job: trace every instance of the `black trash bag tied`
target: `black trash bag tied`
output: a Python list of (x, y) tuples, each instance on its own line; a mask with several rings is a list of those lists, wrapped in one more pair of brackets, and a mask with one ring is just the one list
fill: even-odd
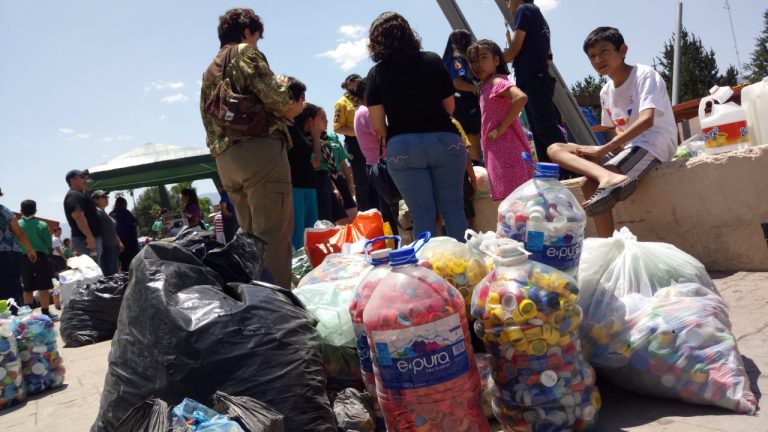
[(91, 431), (113, 431), (132, 407), (150, 397), (157, 397), (175, 405), (187, 396), (209, 406), (216, 391), (251, 397), (267, 404), (283, 415), (286, 430), (336, 431), (335, 419), (326, 395), (326, 379), (314, 320), (290, 291), (264, 283), (224, 285), (220, 275), (207, 267), (191, 252), (175, 244), (157, 242), (144, 247), (132, 264), (132, 277), (126, 292), (109, 358), (110, 362), (104, 385), (98, 417)]
[(112, 339), (117, 327), (117, 321), (124, 294), (129, 280), (128, 273), (123, 272), (107, 277), (101, 278), (96, 282), (87, 285), (82, 289), (74, 293), (67, 306), (62, 313), (60, 325), (61, 336), (67, 348), (78, 347)]

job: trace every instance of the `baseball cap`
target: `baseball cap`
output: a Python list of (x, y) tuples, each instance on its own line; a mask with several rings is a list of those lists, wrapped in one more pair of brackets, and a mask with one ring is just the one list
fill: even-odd
[(92, 199), (104, 197), (109, 195), (109, 192), (107, 192), (103, 190), (97, 190), (90, 194)]
[(87, 169), (85, 170), (81, 170), (73, 169), (75, 170), (71, 170), (66, 174), (65, 179), (68, 184), (72, 178), (83, 175), (87, 177), (89, 174)]

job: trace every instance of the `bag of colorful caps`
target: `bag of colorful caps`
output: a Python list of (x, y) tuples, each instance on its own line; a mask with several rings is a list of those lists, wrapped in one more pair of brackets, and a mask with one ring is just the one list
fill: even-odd
[[(431, 239), (417, 254), (417, 259), (430, 263), (433, 271), (456, 288), (464, 298), (468, 316), (474, 287), (486, 276), (489, 270), (485, 264), (484, 256), (476, 252), (466, 243), (460, 242), (450, 237), (437, 237)], [(474, 232), (468, 231), (467, 235), (471, 236)]]
[(601, 374), (618, 386), (647, 395), (680, 399), (693, 403), (714, 405), (744, 413), (755, 413), (756, 402), (732, 333), (727, 306), (716, 290), (703, 265), (688, 254), (669, 244), (638, 241), (625, 227), (609, 239), (586, 239), (580, 269), (580, 284), (584, 296), (578, 301), (585, 311), (582, 333), (585, 355)]
[(483, 246), (487, 253), (495, 258), (493, 270), (475, 289), (472, 301), (472, 314), (479, 319), (474, 329), (484, 341), (488, 351), (493, 357), (493, 412), (506, 430), (524, 431), (583, 430), (595, 423), (601, 404), (600, 394), (595, 386), (595, 372), (582, 356), (578, 332), (583, 313), (577, 304), (578, 290), (573, 279), (564, 273), (546, 265), (528, 260), (528, 254), (521, 243), (508, 239), (500, 239), (495, 242), (486, 242)]
[(428, 233), (421, 234), (414, 246), (388, 252), (388, 263), (380, 264), (380, 271), (374, 268), (363, 283), (370, 281), (377, 282), (357, 291), (369, 297), (362, 311), (362, 316), (375, 378), (377, 400), (385, 418), (388, 431), (488, 431), (489, 427), (481, 406), (479, 376), (471, 346), (463, 296), (457, 290), (442, 278), (427, 268), (419, 265), (416, 255), (419, 248), (430, 239)]
[(22, 403), (26, 398), (27, 393), (22, 374), (22, 366), (14, 332), (16, 317), (11, 315), (10, 307), (16, 304), (11, 300), (0, 300), (0, 410)]
[(31, 311), (28, 306), (19, 308), (19, 319), (13, 322), (15, 327), (14, 332), (21, 362), (23, 378), (29, 394), (35, 394), (61, 386), (64, 382), (65, 372), (62, 359), (58, 351), (56, 333), (53, 321), (47, 316), (41, 313)]

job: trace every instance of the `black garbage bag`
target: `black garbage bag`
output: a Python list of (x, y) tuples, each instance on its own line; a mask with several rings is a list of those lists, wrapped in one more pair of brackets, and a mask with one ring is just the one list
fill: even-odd
[(247, 432), (284, 432), (284, 425), (283, 416), (277, 412), (270, 406), (252, 398), (241, 396), (231, 396), (221, 392), (216, 392), (213, 397), (215, 410), (226, 415), (231, 419), (239, 424)]
[(203, 263), (210, 268), (218, 272), (222, 277), (225, 283), (235, 282), (248, 283), (255, 280), (261, 280), (261, 275), (264, 269), (264, 262), (262, 258), (265, 252), (266, 242), (258, 236), (240, 231), (235, 236), (226, 246), (207, 251), (203, 259)]
[(178, 245), (158, 242), (146, 246), (132, 263), (132, 278), (126, 292), (109, 358), (109, 366), (104, 385), (98, 417), (91, 431), (113, 431), (133, 406), (150, 397), (158, 397), (174, 405), (187, 396), (209, 406), (216, 391), (251, 397), (269, 405), (283, 415), (286, 430), (336, 431), (335, 421), (325, 392), (326, 382), (314, 320), (290, 291), (264, 283), (223, 285), (220, 275), (205, 266), (190, 252)]
[(338, 425), (340, 431), (347, 432), (375, 432), (377, 423), (374, 408), (365, 393), (353, 388), (348, 388), (338, 393), (333, 404), (333, 409)]
[(87, 285), (73, 294), (61, 316), (60, 328), (61, 336), (67, 348), (78, 347), (112, 339), (117, 327), (118, 316), (129, 278), (127, 273), (118, 273), (111, 276), (102, 278), (95, 282)]
[(117, 430), (121, 432), (168, 432), (170, 427), (170, 415), (169, 408), (166, 402), (157, 398), (153, 398), (145, 401), (133, 407), (117, 427)]
[(180, 232), (175, 238), (172, 243), (177, 245), (187, 250), (200, 260), (203, 260), (204, 256), (210, 251), (223, 246), (210, 236), (201, 236), (198, 231), (187, 228)]

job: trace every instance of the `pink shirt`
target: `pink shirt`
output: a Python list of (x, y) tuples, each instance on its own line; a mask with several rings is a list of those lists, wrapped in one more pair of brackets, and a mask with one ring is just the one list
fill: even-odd
[[(374, 132), (368, 109), (365, 105), (360, 105), (356, 110), (354, 118), (354, 126), (355, 132), (361, 151), (363, 154), (367, 165), (374, 165), (378, 162), (379, 156), (379, 139)], [(383, 155), (386, 156), (386, 148), (383, 148)]]
[(519, 119), (515, 119), (505, 132), (494, 140), (488, 140), (488, 134), (499, 125), (512, 106), (512, 100), (504, 95), (515, 85), (509, 81), (506, 76), (496, 75), (505, 79), (494, 85), (491, 79), (481, 85), (480, 90), (481, 126), (481, 136), (484, 159), (490, 182), (491, 196), (494, 201), (502, 200), (519, 186), (533, 177), (533, 168), (522, 160), (521, 153), (531, 151)]

